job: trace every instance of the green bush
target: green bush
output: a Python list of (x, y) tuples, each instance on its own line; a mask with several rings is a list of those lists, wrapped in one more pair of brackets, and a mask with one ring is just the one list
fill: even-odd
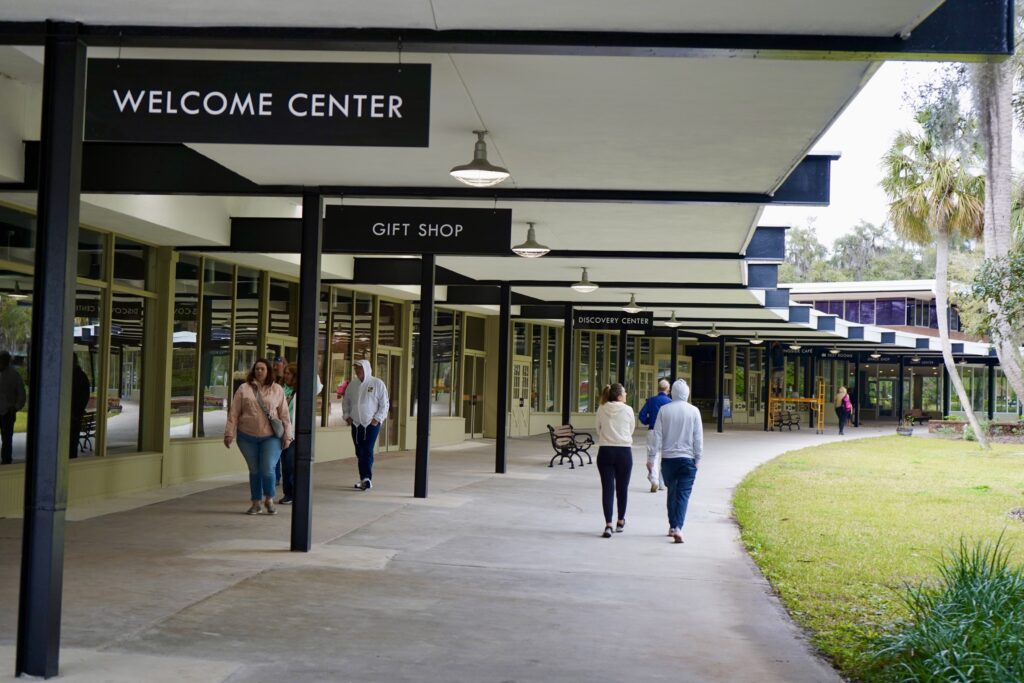
[(938, 584), (908, 588), (904, 598), (910, 617), (879, 638), (873, 655), (879, 681), (959, 681), (976, 683), (1024, 681), (1024, 567), (1010, 567), (1009, 554), (1000, 537), (995, 543), (980, 543), (971, 548), (961, 539), (959, 549), (948, 553), (939, 564)]

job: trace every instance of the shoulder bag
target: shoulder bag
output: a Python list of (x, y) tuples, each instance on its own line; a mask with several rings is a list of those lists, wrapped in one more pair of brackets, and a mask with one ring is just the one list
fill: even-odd
[(258, 390), (250, 384), (257, 401), (261, 409), (264, 413), (268, 420), (272, 429), (274, 436), (280, 439), (284, 434), (284, 427), (283, 423), (279, 418), (272, 416), (265, 404)]

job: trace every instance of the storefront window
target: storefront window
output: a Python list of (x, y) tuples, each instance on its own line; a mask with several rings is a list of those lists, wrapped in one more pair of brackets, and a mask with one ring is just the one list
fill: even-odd
[(78, 277), (99, 280), (104, 278), (105, 249), (105, 236), (83, 228), (79, 230), (77, 258), (77, 271)]
[(453, 341), (455, 330), (455, 313), (447, 310), (435, 310), (435, 326), (433, 338), (432, 378), (431, 397), (432, 395), (431, 416), (450, 416), (452, 412), (452, 395), (454, 390), (453, 381)]
[[(102, 290), (94, 288), (78, 287), (75, 297), (75, 315), (73, 324), (74, 352), (79, 364), (89, 381), (88, 398), (82, 423), (85, 428), (79, 431), (78, 444), (71, 444), (78, 456), (97, 455), (97, 443), (96, 432), (98, 425), (105, 417), (102, 411), (97, 412), (96, 398), (98, 393), (100, 373), (100, 357), (103, 347), (101, 331), (102, 307)], [(15, 458), (19, 457), (16, 450)]]
[[(297, 336), (298, 310), (298, 283), (271, 278), (269, 291), (268, 330), (271, 334), (290, 336)], [(288, 361), (295, 361), (293, 357)]]
[(521, 322), (512, 322), (513, 354), (523, 356), (527, 355), (527, 351), (526, 324)]
[(114, 267), (114, 283), (140, 289), (147, 289), (147, 276), (149, 253), (149, 247), (126, 238), (116, 237), (115, 242)]
[(356, 294), (355, 321), (354, 360), (366, 359), (371, 361), (372, 325), (372, 298), (369, 296)]
[[(533, 380), (530, 389), (532, 410), (541, 411), (541, 397), (539, 389), (542, 379), (541, 365), (543, 352), (542, 339), (542, 329), (540, 325), (532, 325), (532, 332), (531, 357), (531, 377)], [(468, 327), (468, 318), (467, 321), (467, 347), (469, 338)]]
[(35, 216), (0, 206), (0, 251), (4, 259), (24, 264), (34, 265), (36, 224)]
[(544, 411), (551, 412), (556, 411), (556, 386), (560, 386), (556, 379), (558, 366), (558, 340), (561, 334), (561, 329), (553, 328), (547, 328), (547, 339), (544, 370), (544, 394), (545, 398)]
[[(201, 400), (198, 410), (197, 437), (222, 436), (226, 419), (228, 402), (233, 389), (231, 379), (231, 363), (232, 305), (234, 294), (233, 266), (206, 259), (203, 274), (203, 288), (200, 367)], [(250, 334), (255, 335), (255, 327)]]
[(353, 301), (352, 292), (348, 290), (336, 289), (333, 296), (334, 306), (331, 346), (330, 376), (327, 385), (330, 392), (328, 426), (340, 426), (344, 424), (343, 407), (344, 394), (351, 378), (352, 354)]
[(577, 411), (582, 412), (589, 412), (597, 407), (591, 405), (591, 389), (590, 384), (591, 364), (591, 332), (579, 332), (579, 358), (577, 379), (578, 383), (578, 395)]
[(199, 258), (182, 254), (176, 266), (174, 323), (173, 329), (170, 404), (170, 438), (188, 438), (193, 436), (193, 417), (195, 405), (195, 386), (197, 370)]
[(395, 302), (379, 301), (379, 308), (378, 337), (378, 343), (383, 346), (398, 347), (402, 346), (401, 327), (401, 305)]
[(468, 315), (465, 316), (466, 334), (466, 346), (467, 350), (486, 351), (485, 336), (485, 322), (484, 318)]
[(106, 435), (107, 453), (139, 451), (141, 391), (143, 368), (143, 356), (142, 351), (146, 301), (143, 297), (114, 293), (112, 303), (109, 367), (107, 390), (107, 420)]

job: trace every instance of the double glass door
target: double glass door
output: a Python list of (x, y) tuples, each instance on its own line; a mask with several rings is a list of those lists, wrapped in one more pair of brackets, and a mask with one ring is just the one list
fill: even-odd
[(462, 385), (462, 414), (465, 419), (465, 433), (471, 438), (483, 437), (484, 391), (484, 379), (485, 357), (467, 354), (464, 359)]
[(382, 430), (378, 438), (378, 448), (387, 451), (399, 449), (400, 437), (399, 410), (401, 391), (401, 351), (397, 349), (378, 350), (375, 363), (372, 370), (375, 375), (384, 381), (388, 391), (389, 401), (389, 411)]

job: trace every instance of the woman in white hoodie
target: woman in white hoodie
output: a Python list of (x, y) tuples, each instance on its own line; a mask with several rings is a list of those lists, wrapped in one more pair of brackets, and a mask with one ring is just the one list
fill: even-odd
[(616, 383), (607, 388), (607, 401), (598, 408), (596, 427), (599, 448), (597, 460), (602, 486), (602, 502), (606, 525), (602, 536), (609, 539), (613, 533), (612, 516), (613, 499), (617, 498), (618, 517), (614, 530), (621, 533), (624, 529), (628, 487), (633, 464), (632, 453), (633, 432), (635, 427), (635, 418), (632, 408), (625, 403), (626, 392), (622, 384)]

